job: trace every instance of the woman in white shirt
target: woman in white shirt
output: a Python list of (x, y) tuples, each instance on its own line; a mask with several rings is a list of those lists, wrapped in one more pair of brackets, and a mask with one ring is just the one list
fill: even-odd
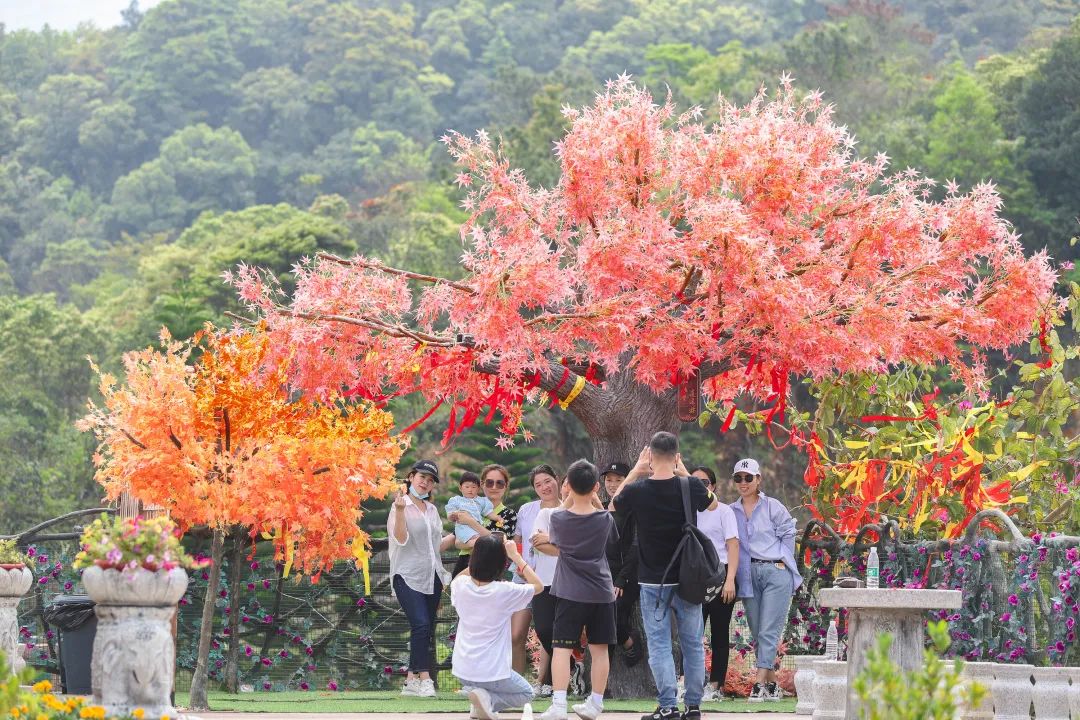
[(390, 568), (393, 594), (398, 600), (410, 623), (410, 655), (407, 679), (401, 693), (407, 696), (434, 698), (436, 694), (430, 672), (433, 666), (431, 650), (435, 619), (441, 591), (451, 578), (441, 561), (442, 523), (438, 510), (430, 500), (432, 489), (439, 480), (437, 464), (428, 460), (421, 460), (414, 465), (407, 479), (408, 493), (399, 490), (387, 522)]
[[(531, 606), (514, 614), (511, 625), (514, 655), (513, 662), (515, 670), (524, 674), (526, 663), (526, 644), (530, 624), (535, 621), (537, 635), (543, 649), (538, 680), (540, 697), (548, 696), (551, 692), (550, 671), (551, 640), (554, 617), (554, 599), (547, 590), (553, 581), (558, 555), (547, 554), (532, 546), (531, 539), (537, 530), (547, 531), (551, 511), (560, 506), (559, 485), (556, 473), (548, 464), (540, 464), (530, 472), (530, 482), (539, 499), (525, 504), (518, 511), (515, 539), (527, 564), (534, 570), (543, 583), (545, 590), (534, 598)], [(519, 572), (514, 578), (514, 582), (525, 582)], [(537, 528), (538, 520), (542, 510), (546, 511)]]
[[(702, 607), (704, 619), (711, 627), (710, 643), (712, 659), (708, 685), (702, 698), (703, 702), (723, 700), (723, 688), (728, 668), (730, 641), (730, 622), (736, 597), (735, 579), (739, 560), (739, 533), (734, 511), (724, 503), (719, 503), (715, 509), (697, 513), (697, 525), (712, 541), (721, 562), (727, 565), (726, 579), (721, 594)], [(709, 467), (699, 466), (691, 471), (691, 476), (701, 479), (709, 490), (715, 494), (717, 490), (715, 474)]]
[[(472, 550), (468, 568), (451, 582), (451, 602), (459, 617), (452, 659), (452, 673), (460, 680), (472, 706), (470, 717), (482, 720), (498, 720), (498, 712), (505, 709), (520, 707), (533, 698), (533, 692), (528, 682), (511, 667), (511, 616), (528, 606), (533, 597), (545, 589), (535, 572), (522, 558), (514, 541), (501, 541), (497, 534), (477, 538)], [(501, 580), (508, 560), (514, 564), (518, 574), (525, 578), (526, 583), (512, 583)]]

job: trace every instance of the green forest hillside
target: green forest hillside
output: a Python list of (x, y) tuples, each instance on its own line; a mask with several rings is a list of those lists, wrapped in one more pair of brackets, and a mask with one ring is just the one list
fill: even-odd
[[(448, 156), (438, 140), (449, 128), (468, 133), (483, 128), (502, 140), (506, 154), (538, 184), (557, 182), (552, 143), (563, 133), (561, 106), (586, 104), (606, 80), (624, 73), (684, 106), (710, 107), (718, 92), (744, 100), (788, 71), (802, 88), (820, 88), (859, 139), (861, 154), (887, 153), (896, 170), (911, 166), (964, 187), (992, 180), (1006, 199), (1006, 214), (1031, 250), (1046, 248), (1058, 262), (1068, 262), (1080, 196), (1080, 3), (1064, 0), (849, 0), (520, 0), (167, 0), (144, 14), (132, 3), (120, 28), (0, 32), (0, 403), (0, 497), (28, 499), (0, 505), (0, 535), (67, 509), (97, 503), (90, 464), (91, 443), (70, 425), (94, 390), (85, 355), (114, 367), (122, 351), (153, 343), (161, 326), (182, 337), (237, 306), (220, 275), (241, 260), (287, 274), (295, 261), (318, 250), (376, 255), (392, 265), (452, 275), (461, 249), (457, 228), (463, 218)], [(536, 422), (559, 464), (588, 446), (564, 414), (545, 412)], [(717, 462), (746, 445), (738, 436), (723, 444), (712, 430), (688, 439), (700, 461)], [(422, 413), (406, 401), (395, 408), (408, 420)], [(421, 432), (421, 443), (439, 435), (436, 429)]]

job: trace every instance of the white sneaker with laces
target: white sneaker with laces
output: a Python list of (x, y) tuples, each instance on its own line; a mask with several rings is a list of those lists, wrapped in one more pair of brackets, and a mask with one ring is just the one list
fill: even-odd
[(436, 691), (434, 685), (434, 681), (430, 679), (426, 679), (420, 680), (417, 695), (418, 697), (427, 698), (433, 698), (437, 697)]
[(575, 714), (582, 720), (597, 720), (603, 711), (603, 708), (595, 705), (590, 697), (583, 703), (573, 705), (572, 708)]
[(491, 702), (490, 694), (485, 690), (481, 688), (474, 688), (469, 691), (468, 697), (478, 720), (499, 720), (499, 714), (493, 710)]
[(540, 698), (547, 698), (551, 697), (553, 693), (553, 689), (551, 685), (541, 684), (536, 690), (536, 696)]
[(539, 720), (567, 720), (567, 709), (565, 705), (557, 705), (552, 702), (552, 705), (539, 716)]
[(407, 679), (401, 690), (401, 696), (418, 696), (420, 691), (420, 680), (416, 677), (411, 679)]
[(683, 678), (679, 678), (677, 685), (677, 694), (676, 703), (682, 703), (685, 695), (685, 686)]

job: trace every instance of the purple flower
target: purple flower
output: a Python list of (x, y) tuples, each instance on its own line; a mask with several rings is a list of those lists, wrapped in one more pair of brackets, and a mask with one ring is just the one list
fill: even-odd
[(305, 648), (305, 653), (309, 656), (313, 655), (313, 648), (309, 646)]
[(356, 605), (358, 607), (365, 607), (366, 603), (366, 600), (362, 597), (357, 600)]
[(252, 582), (248, 582), (246, 586), (249, 591), (254, 591), (255, 589), (255, 584)]
[(250, 565), (250, 569), (253, 570), (257, 570), (259, 569), (259, 565), (258, 561), (252, 561)]
[(282, 658), (286, 658), (290, 657), (288, 651), (283, 649), (284, 650), (279, 651), (278, 655)]
[(262, 584), (264, 589), (269, 589), (271, 586), (271, 582), (267, 579), (263, 579)]
[(334, 681), (332, 680), (327, 683), (327, 689), (331, 691), (337, 691), (338, 689), (338, 684)]
[(254, 653), (253, 647), (249, 646), (245, 646), (245, 648), (244, 652), (246, 657), (252, 657)]
[(264, 624), (270, 624), (272, 623), (274, 619), (272, 615), (265, 615), (262, 620)]
[(73, 583), (69, 581), (64, 583), (63, 587), (65, 591), (71, 591), (73, 587)]
[(1007, 612), (1005, 612), (1000, 616), (999, 621), (1002, 622), (1008, 622), (1011, 618), (1011, 613)]
[(250, 617), (246, 615), (242, 615), (241, 620), (242, 623), (247, 623), (250, 621)]
[(306, 691), (310, 689), (310, 685), (305, 681), (303, 681), (299, 684), (299, 688), (304, 691)]
[(271, 666), (273, 662), (271, 658), (267, 657), (261, 658), (261, 662), (264, 666), (269, 667)]
[(1018, 597), (1014, 594), (1013, 594), (1008, 597), (1008, 603), (1013, 606), (1017, 606), (1018, 604)]
[(272, 686), (270, 682), (265, 680), (262, 684), (263, 689), (268, 691), (269, 690), (270, 690)]

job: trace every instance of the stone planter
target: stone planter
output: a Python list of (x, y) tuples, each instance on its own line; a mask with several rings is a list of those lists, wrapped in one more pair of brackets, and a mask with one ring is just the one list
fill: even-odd
[(1032, 673), (1035, 682), (1032, 692), (1035, 715), (1038, 720), (1069, 720), (1070, 716), (1069, 701), (1069, 669), (1061, 667), (1035, 667)]
[(799, 715), (812, 715), (815, 703), (813, 693), (814, 678), (815, 674), (814, 663), (820, 660), (822, 656), (810, 655), (799, 655), (794, 657), (795, 669), (794, 680), (797, 698), (795, 713)]
[(848, 670), (846, 661), (818, 660), (813, 664), (814, 670), (814, 678), (812, 696), (814, 701), (813, 720), (843, 720), (846, 712), (847, 688), (847, 674)]
[(180, 717), (170, 701), (175, 669), (175, 645), (171, 628), (178, 602), (188, 587), (187, 573), (181, 569), (150, 571), (142, 568), (120, 571), (95, 567), (84, 570), (82, 581), (95, 606), (98, 623), (91, 665), (92, 686), (94, 703), (105, 707), (107, 714), (127, 715), (142, 707), (146, 717)]
[(1033, 665), (997, 664), (994, 670), (994, 680), (991, 688), (994, 702), (995, 720), (1031, 720), (1032, 693), (1031, 674), (1034, 669)]
[(1071, 684), (1069, 692), (1069, 699), (1070, 713), (1072, 720), (1080, 720), (1080, 667), (1068, 667), (1068, 673), (1070, 678)]
[(963, 705), (958, 716), (959, 720), (992, 720), (994, 716), (994, 704), (991, 692), (995, 670), (999, 664), (988, 662), (969, 662), (964, 664), (963, 673), (964, 690), (970, 683), (975, 682), (986, 688), (987, 692), (981, 705), (974, 707)]
[[(11, 565), (0, 568), (0, 651), (6, 656), (8, 665), (17, 673), (26, 665), (19, 650), (17, 607), (21, 599), (33, 584), (33, 575), (29, 569), (21, 565)], [(0, 667), (1, 674), (6, 668)]]

